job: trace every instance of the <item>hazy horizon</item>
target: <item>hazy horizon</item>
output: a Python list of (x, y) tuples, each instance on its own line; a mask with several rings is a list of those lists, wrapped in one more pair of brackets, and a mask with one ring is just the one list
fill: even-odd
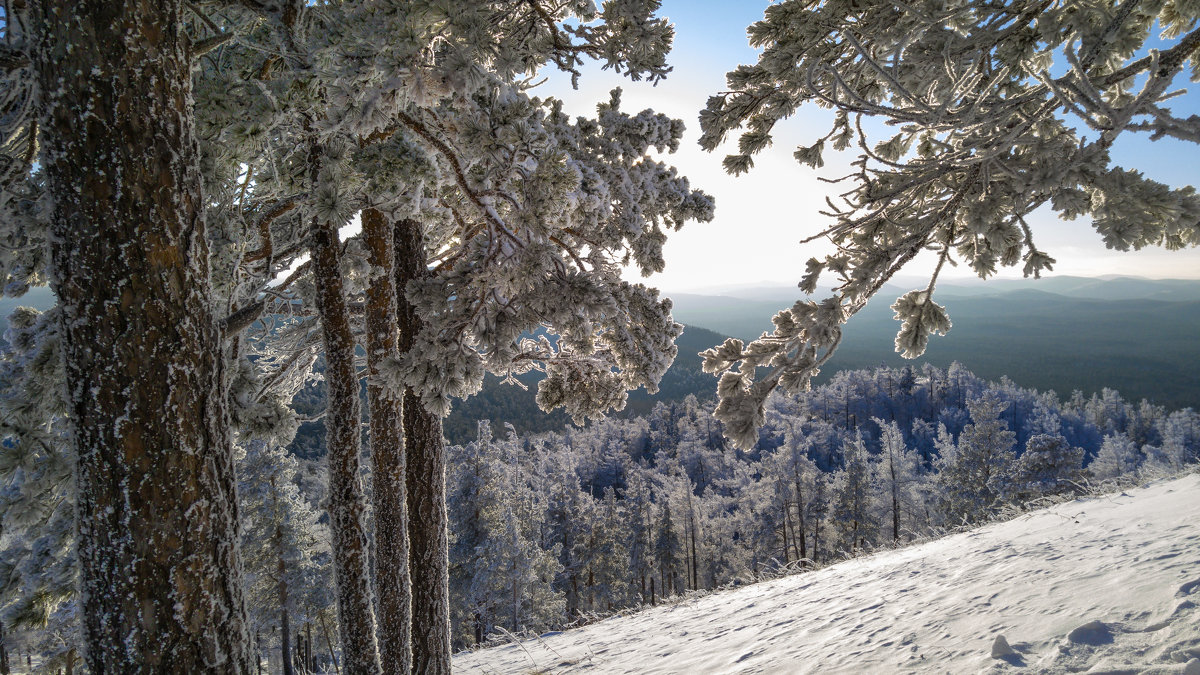
[[(1077, 274), (1047, 274), (1038, 279), (1031, 278), (1025, 279), (1019, 275), (1013, 276), (1000, 276), (983, 279), (973, 276), (945, 277), (939, 280), (938, 287), (985, 286), (996, 281), (1027, 281), (1034, 290), (1039, 282), (1057, 279), (1091, 279), (1105, 281), (1124, 279), (1157, 282), (1188, 282), (1200, 284), (1200, 278), (1164, 276), (1159, 277), (1136, 274), (1101, 274), (1097, 275)], [(776, 290), (795, 287), (797, 294), (802, 295), (796, 283), (763, 279), (756, 281), (744, 281), (722, 284), (706, 284), (685, 287), (679, 286), (658, 286), (659, 290), (668, 296), (673, 293), (704, 295), (720, 295), (722, 291), (741, 291), (761, 289)], [(928, 278), (913, 275), (898, 275), (888, 282), (886, 286), (909, 286), (928, 282)]]

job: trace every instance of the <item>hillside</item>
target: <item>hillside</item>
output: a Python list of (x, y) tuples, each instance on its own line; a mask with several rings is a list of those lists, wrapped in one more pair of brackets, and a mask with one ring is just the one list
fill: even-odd
[[(458, 673), (864, 673), (920, 672), (1200, 674), (1200, 559), (1200, 473), (1108, 496), (1081, 499), (931, 542), (840, 563), (823, 569), (606, 620), (580, 629), (457, 656), (453, 665)], [(993, 647), (1001, 635), (1013, 650), (993, 656)]]

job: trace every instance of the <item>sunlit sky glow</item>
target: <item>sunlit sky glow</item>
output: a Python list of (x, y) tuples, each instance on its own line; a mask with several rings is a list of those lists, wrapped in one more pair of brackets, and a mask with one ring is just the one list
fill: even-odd
[[(593, 116), (597, 102), (606, 101), (612, 87), (623, 88), (622, 109), (632, 113), (648, 107), (684, 120), (688, 128), (680, 151), (665, 159), (716, 199), (716, 217), (711, 223), (691, 223), (669, 237), (665, 248), (666, 270), (649, 278), (648, 283), (668, 291), (713, 290), (731, 286), (796, 284), (808, 258), (826, 253), (820, 244), (801, 246), (798, 242), (830, 223), (819, 211), (825, 207), (825, 196), (836, 196), (839, 186), (821, 182), (817, 177), (836, 178), (848, 173), (853, 154), (826, 152), (824, 167), (818, 171), (799, 164), (790, 156), (797, 145), (809, 145), (828, 130), (833, 114), (815, 107), (806, 108), (776, 127), (774, 146), (755, 158), (755, 169), (737, 178), (724, 174), (720, 163), (726, 152), (705, 153), (698, 146), (698, 113), (709, 96), (725, 88), (724, 74), (740, 64), (754, 64), (758, 55), (746, 40), (746, 27), (761, 18), (766, 1), (665, 0), (661, 11), (676, 27), (675, 47), (668, 60), (675, 70), (655, 87), (591, 65), (584, 70), (578, 90), (571, 90), (569, 78), (554, 74), (532, 93), (561, 98), (568, 113)], [(1200, 279), (1200, 249), (1173, 251), (1154, 249), (1125, 253), (1107, 250), (1087, 219), (1063, 222), (1045, 207), (1031, 218), (1038, 246), (1058, 259), (1054, 274), (1085, 276), (1117, 275)], [(1192, 144), (1127, 135), (1113, 149), (1114, 162), (1176, 187), (1200, 184), (1200, 149)], [(933, 267), (933, 255), (914, 260), (904, 272), (906, 276), (926, 275)], [(1176, 112), (1196, 108), (1200, 95), (1192, 94), (1172, 102)], [(943, 272), (947, 278), (966, 278), (974, 275), (963, 265)], [(1000, 277), (1020, 277), (1020, 267), (1002, 270)], [(736, 147), (736, 135), (725, 146), (731, 151)]]

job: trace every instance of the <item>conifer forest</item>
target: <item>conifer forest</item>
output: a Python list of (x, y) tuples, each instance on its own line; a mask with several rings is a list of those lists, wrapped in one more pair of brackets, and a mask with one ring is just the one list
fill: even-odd
[[(672, 78), (677, 27), (659, 0), (0, 0), (0, 291), (8, 311), (0, 349), (0, 673), (151, 673), (449, 675), (456, 652), (592, 623), (606, 616), (812, 570), (938, 537), (1116, 485), (1188, 471), (1200, 460), (1200, 414), (1110, 390), (1062, 394), (974, 376), (966, 363), (834, 371), (828, 364), (867, 301), (893, 303), (897, 335), (880, 349), (916, 360), (953, 326), (937, 285), (956, 266), (982, 279), (1014, 270), (1032, 282), (1073, 252), (1042, 248), (1046, 221), (1070, 221), (1114, 252), (1160, 249), (1191, 257), (1200, 241), (1200, 194), (1119, 160), (1122, 138), (1150, 138), (1195, 152), (1200, 123), (1186, 89), (1200, 77), (1200, 3), (1183, 0), (916, 0), (784, 0), (764, 3), (754, 23), (720, 28), (755, 51), (686, 119), (636, 105), (616, 86), (577, 116), (544, 83), (579, 89), (614, 72), (631, 88)], [(839, 166), (828, 194), (761, 248), (817, 243), (825, 252), (779, 272), (799, 286), (756, 340), (727, 337), (678, 323), (652, 276), (670, 268), (669, 242), (711, 222), (741, 237), (687, 151), (698, 147), (724, 177), (753, 183), (776, 138), (798, 129), (806, 138), (785, 157), (796, 172)], [(499, 417), (500, 387), (530, 392), (539, 415), (557, 413), (571, 424), (511, 426)], [(922, 281), (896, 299), (880, 291), (915, 272)], [(1198, 386), (1195, 361), (1178, 365), (1184, 388)], [(709, 243), (714, 280), (723, 264), (720, 240)], [(819, 129), (800, 119), (809, 108), (826, 113)], [(796, 211), (795, 195), (779, 194), (780, 209)]]

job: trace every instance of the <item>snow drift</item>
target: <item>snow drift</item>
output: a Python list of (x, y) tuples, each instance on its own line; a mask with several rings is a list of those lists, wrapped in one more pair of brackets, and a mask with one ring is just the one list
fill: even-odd
[(1192, 474), (1112, 495), (1084, 498), (931, 542), (844, 562), (816, 571), (613, 618), (580, 629), (456, 656), (455, 673), (868, 673), (923, 672), (1200, 674), (1200, 474)]

